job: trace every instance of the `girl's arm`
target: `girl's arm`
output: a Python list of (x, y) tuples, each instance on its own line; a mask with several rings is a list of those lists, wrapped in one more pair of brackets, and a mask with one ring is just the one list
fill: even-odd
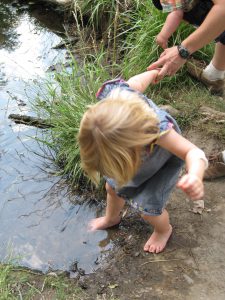
[(159, 70), (155, 69), (157, 70), (148, 71), (141, 73), (130, 78), (127, 82), (131, 88), (140, 92), (143, 93), (151, 83), (156, 83), (156, 79), (159, 72)]
[(179, 134), (172, 128), (168, 133), (160, 137), (157, 143), (159, 145), (183, 160), (185, 160), (186, 164), (187, 174), (185, 175), (178, 181), (177, 186), (185, 192), (188, 196), (194, 200), (197, 200), (202, 198), (204, 194), (203, 178), (204, 172), (207, 167), (207, 160), (203, 151)]

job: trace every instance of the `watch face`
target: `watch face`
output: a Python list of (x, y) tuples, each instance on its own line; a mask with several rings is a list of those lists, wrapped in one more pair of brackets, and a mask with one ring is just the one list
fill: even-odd
[(180, 45), (178, 47), (179, 54), (182, 58), (187, 59), (190, 55), (187, 49), (183, 47)]

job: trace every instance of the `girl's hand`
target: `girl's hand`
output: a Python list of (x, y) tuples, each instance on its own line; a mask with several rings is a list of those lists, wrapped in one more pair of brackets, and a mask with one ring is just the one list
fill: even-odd
[(190, 173), (185, 175), (178, 181), (177, 186), (179, 188), (185, 192), (192, 200), (201, 200), (204, 195), (204, 186), (202, 181), (197, 175), (193, 174)]
[(157, 69), (150, 71), (147, 72), (151, 72), (151, 84), (157, 84), (159, 82), (158, 77), (158, 73), (159, 75), (160, 70), (158, 67)]

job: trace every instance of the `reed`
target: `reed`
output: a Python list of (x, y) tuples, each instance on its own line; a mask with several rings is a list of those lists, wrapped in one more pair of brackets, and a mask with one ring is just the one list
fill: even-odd
[(110, 67), (105, 67), (104, 54), (103, 53), (97, 57), (88, 57), (87, 60), (80, 64), (73, 58), (72, 59), (70, 71), (65, 69), (60, 73), (55, 74), (54, 82), (49, 81), (44, 91), (40, 91), (38, 96), (33, 104), (33, 109), (42, 117), (49, 120), (52, 125), (52, 128), (43, 134), (43, 138), (36, 138), (42, 142), (49, 147), (56, 165), (60, 167), (60, 174), (68, 176), (74, 186), (84, 178), (80, 166), (80, 160), (78, 143), (76, 138), (79, 130), (80, 121), (84, 112), (87, 108), (87, 106), (96, 101), (95, 94), (103, 81), (110, 78)]

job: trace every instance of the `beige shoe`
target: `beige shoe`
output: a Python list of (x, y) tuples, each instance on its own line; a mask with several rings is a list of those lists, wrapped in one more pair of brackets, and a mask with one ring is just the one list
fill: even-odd
[(225, 176), (225, 164), (223, 160), (222, 152), (219, 153), (215, 155), (211, 155), (209, 158), (209, 166), (207, 170), (206, 170), (204, 175), (204, 179), (208, 180), (210, 179), (214, 179)]
[(220, 96), (224, 95), (225, 89), (225, 80), (220, 79), (216, 80), (210, 80), (205, 77), (203, 71), (206, 66), (206, 63), (202, 61), (192, 58), (189, 60), (188, 60), (186, 64), (188, 73), (193, 77), (204, 84), (209, 89), (212, 94), (220, 95)]

